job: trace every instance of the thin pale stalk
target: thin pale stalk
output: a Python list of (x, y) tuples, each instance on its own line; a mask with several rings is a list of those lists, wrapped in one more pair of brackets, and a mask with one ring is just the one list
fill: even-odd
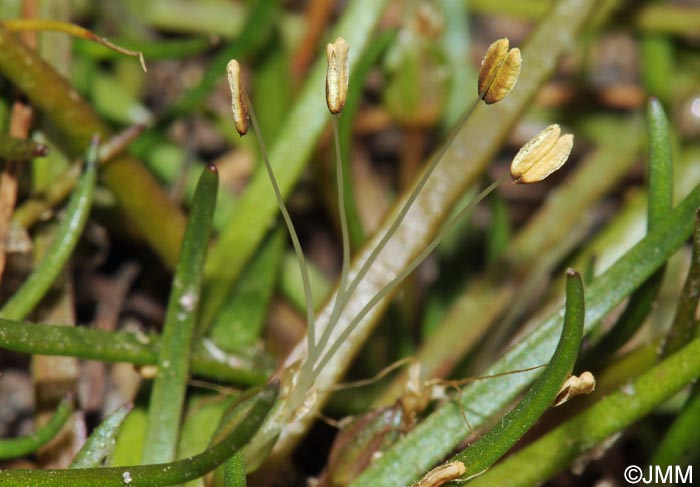
[(393, 279), (370, 300), (343, 331), (340, 336), (331, 346), (314, 371), (315, 377), (331, 359), (338, 349), (348, 338), (354, 329), (374, 306), (388, 295), (428, 257), (444, 238), (462, 219), (468, 213), (484, 198), (509, 178), (509, 174), (505, 174), (479, 193), (476, 197), (463, 208), (446, 223), (441, 228), (430, 243)]
[[(342, 263), (340, 280), (336, 294), (329, 322), (335, 324), (342, 310), (340, 304), (342, 299), (345, 299), (349, 269), (350, 259), (350, 241), (348, 223), (345, 206), (344, 179), (344, 173), (345, 169), (342, 161), (341, 148), (338, 124), (339, 116), (333, 116), (332, 119), (336, 156), (336, 175), (339, 213), (341, 225), (342, 243)], [(314, 349), (314, 354), (309, 353), (309, 357), (304, 365), (310, 374), (317, 359), (316, 353), (323, 350), (331, 333), (325, 333), (319, 342), (317, 348)], [(325, 343), (322, 338), (326, 339)]]
[[(367, 274), (379, 255), (401, 224), (416, 199), (427, 182), (430, 176), (450, 147), (452, 143), (466, 121), (479, 103), (478, 98), (462, 117), (456, 128), (437, 154), (432, 159), (420, 179), (394, 219), (368, 257), (364, 262), (348, 287), (344, 296), (337, 296), (337, 300), (340, 311), (344, 310), (347, 303), (354, 292)], [(325, 345), (333, 334), (334, 322), (330, 321), (319, 343)], [(321, 364), (325, 364), (328, 360), (324, 358)], [(325, 347), (319, 346), (320, 351)], [(320, 370), (321, 365), (315, 369)]]
[(353, 128), (353, 122), (360, 106), (364, 92), (365, 80), (380, 57), (394, 41), (398, 32), (394, 30), (387, 30), (378, 34), (373, 40), (351, 73), (351, 77), (345, 106), (343, 110), (343, 116), (339, 121), (339, 130), (342, 159), (347, 162), (342, 166), (345, 172), (343, 176), (346, 184), (345, 193), (345, 203), (352, 248), (359, 248), (365, 239), (365, 232), (359, 214), (350, 168), (352, 157), (351, 147)]
[(287, 209), (279, 186), (270, 162), (255, 112), (246, 93), (245, 97), (248, 107), (251, 121), (254, 129), (266, 170), (275, 194), (279, 208), (290, 236), (298, 261), (302, 279), (306, 304), (307, 318), (307, 337), (308, 349), (312, 355), (315, 349), (315, 317), (312, 294), (308, 270), (302, 248), (290, 216)]

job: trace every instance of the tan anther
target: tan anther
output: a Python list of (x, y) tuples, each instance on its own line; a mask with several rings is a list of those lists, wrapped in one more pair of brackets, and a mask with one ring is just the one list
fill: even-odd
[(348, 59), (349, 45), (342, 37), (338, 37), (334, 43), (330, 43), (326, 45), (327, 63), (326, 90), (326, 98), (328, 107), (331, 113), (336, 114), (340, 112), (345, 104), (348, 90), (349, 74)]
[(566, 402), (575, 396), (589, 394), (595, 389), (596, 382), (595, 378), (591, 372), (585, 371), (579, 376), (571, 375), (562, 386), (552, 406), (556, 407)]
[(415, 487), (438, 487), (450, 481), (460, 478), (466, 471), (465, 465), (460, 460), (439, 465), (430, 471), (417, 483), (412, 486)]
[(240, 136), (246, 135), (248, 128), (248, 111), (245, 94), (242, 83), (240, 66), (236, 59), (232, 59), (227, 66), (227, 73), (232, 99), (232, 107), (233, 117), (236, 129)]
[(485, 54), (479, 74), (478, 83), (478, 89), (479, 97), (483, 99), (486, 104), (490, 104), (495, 103), (505, 98), (512, 89), (517, 81), (519, 75), (522, 62), (521, 54), (518, 48), (509, 49), (509, 42), (507, 38), (503, 38), (492, 43)]
[(516, 183), (530, 183), (542, 180), (561, 167), (566, 161), (573, 147), (573, 135), (567, 134), (560, 136), (561, 130), (557, 123), (549, 126), (525, 144), (519, 151), (514, 158), (510, 168), (511, 176)]

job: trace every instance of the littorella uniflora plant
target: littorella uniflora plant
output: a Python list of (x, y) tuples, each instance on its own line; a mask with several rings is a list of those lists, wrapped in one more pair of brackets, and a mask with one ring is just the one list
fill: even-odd
[[(348, 305), (353, 294), (406, 215), (408, 211), (460, 128), (481, 99), (487, 104), (495, 103), (506, 97), (516, 84), (522, 63), (519, 48), (509, 49), (508, 39), (498, 40), (489, 47), (479, 75), (478, 100), (465, 114), (441, 151), (431, 161), (389, 228), (364, 260), (356, 264), (357, 270), (350, 272), (350, 255), (347, 223), (344, 210), (342, 161), (340, 157), (337, 118), (341, 113), (348, 87), (348, 61), (349, 46), (341, 36), (326, 48), (328, 63), (326, 82), (326, 99), (335, 133), (338, 195), (343, 243), (343, 264), (339, 285), (334, 297), (327, 323), (318, 338), (308, 273), (303, 253), (270, 164), (253, 109), (242, 85), (240, 66), (236, 60), (229, 61), (227, 70), (232, 96), (232, 110), (237, 131), (242, 135), (246, 134), (249, 117), (255, 131), (264, 163), (299, 262), (307, 307), (306, 350), (291, 354), (277, 373), (283, 385), (283, 391), (274, 411), (247, 451), (247, 460), (254, 466), (263, 460), (267, 450), (272, 448), (284, 427), (292, 427), (297, 434), (319, 406), (320, 398), (331, 384), (318, 383), (319, 376), (331, 360), (338, 360), (336, 353), (351, 337), (353, 330), (375, 305), (396, 288), (435, 248), (445, 236), (475, 205), (506, 180), (508, 175), (495, 181), (480, 193), (467, 205), (440, 227), (432, 241), (397, 275), (363, 306), (341, 331), (339, 317)], [(559, 137), (560, 129), (554, 124), (526, 144), (513, 161), (510, 172), (515, 183), (528, 183), (541, 180), (563, 165), (569, 155), (573, 142), (572, 134)]]

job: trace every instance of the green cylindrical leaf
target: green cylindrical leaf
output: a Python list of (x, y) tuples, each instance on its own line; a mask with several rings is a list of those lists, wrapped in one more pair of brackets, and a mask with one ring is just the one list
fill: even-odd
[(667, 216), (668, 212), (673, 208), (673, 163), (671, 151), (670, 129), (668, 121), (662, 105), (656, 98), (651, 98), (648, 103), (647, 116), (647, 122), (649, 137), (649, 173), (648, 177), (649, 183), (649, 194), (648, 227), (650, 228)]
[[(26, 353), (48, 355), (74, 356), (78, 358), (108, 362), (127, 362), (139, 366), (156, 364), (162, 340), (158, 336), (124, 332), (114, 332), (84, 327), (72, 327), (48, 325), (0, 319), (0, 348)], [(247, 385), (264, 383), (274, 369), (273, 361), (260, 354), (243, 355), (227, 353), (205, 338), (196, 343), (192, 360), (192, 372), (203, 377)]]
[(161, 346), (158, 356), (158, 374), (154, 382), (149, 405), (149, 418), (144, 447), (143, 463), (164, 463), (175, 459), (179, 430), (192, 353), (195, 324), (199, 306), (203, 268), (207, 252), (219, 181), (218, 172), (214, 166), (210, 166), (201, 173), (180, 252), (180, 259), (174, 275), (161, 341)]
[(123, 422), (126, 418), (132, 408), (132, 404), (125, 404), (117, 409), (100, 423), (93, 431), (81, 449), (70, 464), (69, 468), (82, 468), (99, 467), (104, 458), (110, 455), (116, 444), (115, 440), (119, 433)]
[(666, 357), (674, 353), (681, 348), (693, 338), (697, 336), (700, 328), (700, 321), (697, 317), (696, 312), (700, 295), (700, 211), (696, 215), (695, 228), (692, 241), (693, 242), (690, 266), (678, 303), (673, 322), (666, 336), (662, 349), (661, 356)]
[(49, 421), (42, 427), (30, 435), (18, 438), (0, 440), (0, 460), (21, 457), (37, 450), (57, 435), (69, 417), (73, 410), (72, 403), (72, 398), (65, 398), (59, 405), (56, 411)]
[(75, 189), (67, 207), (66, 214), (56, 233), (55, 239), (46, 253), (45, 257), (20, 288), (7, 302), (0, 311), (0, 317), (18, 320), (25, 318), (41, 300), (65, 265), (80, 237), (87, 221), (92, 203), (97, 177), (97, 143), (95, 138), (87, 154), (84, 171), (79, 183)]
[(278, 384), (270, 384), (253, 397), (239, 405), (242, 410), (247, 412), (244, 418), (233, 431), (217, 444), (198, 455), (172, 463), (126, 467), (115, 467), (55, 470), (33, 470), (21, 469), (0, 471), (0, 484), (4, 487), (54, 487), (58, 486), (71, 487), (125, 487), (156, 487), (174, 485), (202, 476), (222, 463), (250, 440), (261, 425), (273, 405), (279, 390)]
[(656, 448), (651, 457), (649, 464), (662, 466), (677, 465), (695, 465), (700, 457), (700, 445), (698, 441), (698, 421), (700, 417), (700, 387), (696, 383), (682, 410), (676, 417), (663, 438)]
[(567, 272), (566, 309), (564, 323), (559, 342), (552, 358), (544, 371), (531, 387), (523, 398), (497, 425), (462, 452), (454, 456), (450, 461), (462, 461), (466, 466), (465, 478), (475, 475), (489, 468), (519, 440), (536, 422), (552, 404), (565, 380), (571, 373), (578, 354), (583, 334), (583, 327), (585, 314), (583, 285), (579, 274), (569, 268)]
[(242, 452), (237, 452), (224, 463), (224, 487), (246, 487), (246, 480), (245, 461)]
[(694, 380), (700, 375), (700, 339), (695, 339), (680, 351), (626, 385), (622, 389), (603, 398), (591, 408), (550, 432), (470, 483), (470, 487), (488, 487), (498, 485), (507, 485), (511, 487), (521, 487), (541, 485), (545, 481), (564, 469), (591, 449), (604, 442), (650, 412)]

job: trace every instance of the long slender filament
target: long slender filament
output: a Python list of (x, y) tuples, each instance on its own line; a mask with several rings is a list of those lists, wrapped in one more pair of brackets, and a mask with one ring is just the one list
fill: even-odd
[(356, 326), (367, 314), (379, 302), (419, 266), (451, 230), (456, 226), (458, 222), (482, 200), (511, 176), (507, 173), (482, 190), (478, 195), (447, 222), (442, 227), (430, 243), (392, 280), (379, 291), (361, 310), (353, 319), (334, 342), (329, 349), (321, 359), (318, 365), (314, 370), (314, 380), (323, 368), (331, 359), (336, 352), (348, 338)]
[[(349, 271), (350, 255), (350, 245), (349, 232), (345, 205), (344, 182), (344, 170), (340, 147), (340, 140), (338, 124), (339, 115), (335, 115), (331, 117), (334, 134), (334, 138), (336, 155), (336, 175), (338, 202), (341, 227), (342, 241), (342, 264), (340, 280), (329, 321), (327, 329), (333, 326), (337, 321), (341, 311), (341, 300), (345, 299)], [(306, 362), (305, 366), (310, 374), (318, 357), (310, 354)], [(320, 342), (319, 346), (316, 350), (318, 353), (322, 350)], [(328, 333), (324, 333), (325, 338)]]
[[(347, 304), (351, 296), (376, 260), (380, 252), (382, 251), (401, 223), (437, 165), (441, 160), (452, 143), (463, 124), (473, 112), (480, 100), (477, 99), (473, 104), (465, 113), (460, 120), (446, 142), (442, 147), (439, 153), (432, 159), (414, 190), (408, 198), (399, 212), (397, 216), (362, 266), (355, 277), (349, 285), (343, 296), (338, 295), (336, 300), (339, 305), (339, 310), (336, 317), (336, 321), (330, 321), (326, 327), (318, 343), (318, 350), (321, 351), (326, 347), (331, 336), (339, 315)], [(334, 344), (333, 350), (337, 350), (340, 345)]]
[(303, 252), (295, 229), (290, 217), (269, 160), (269, 159), (255, 113), (247, 93), (245, 93), (245, 99), (249, 109), (249, 113), (266, 169), (274, 191), (276, 199), (291, 238), (298, 261), (302, 279), (305, 297), (307, 314), (307, 345), (309, 356), (313, 356), (316, 354), (315, 333), (315, 320), (313, 300), (308, 270)]

